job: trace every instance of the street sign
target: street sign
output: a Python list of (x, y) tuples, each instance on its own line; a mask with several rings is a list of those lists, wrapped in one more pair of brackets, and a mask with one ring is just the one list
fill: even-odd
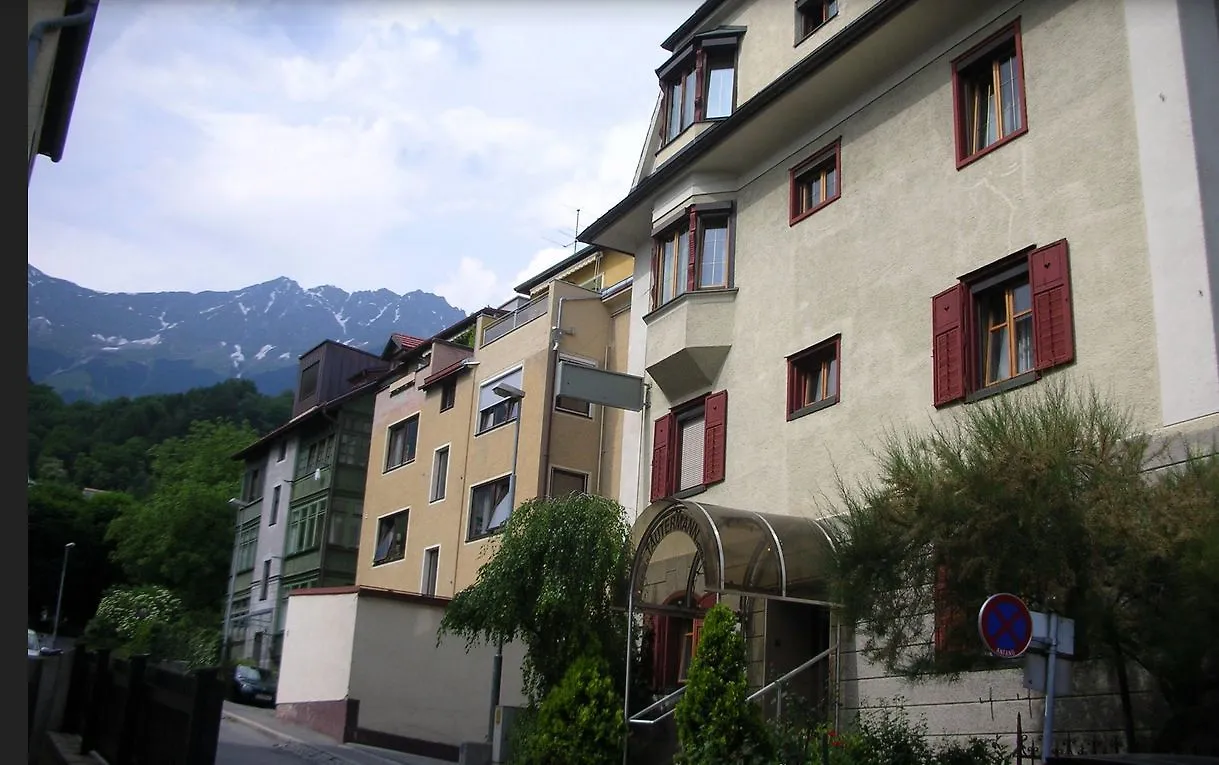
[(560, 360), (558, 364), (557, 379), (557, 394), (611, 407), (636, 411), (642, 410), (644, 403), (644, 380), (638, 376), (602, 370)]
[(978, 619), (979, 632), (983, 642), (991, 653), (1002, 658), (1013, 658), (1021, 656), (1028, 648), (1033, 638), (1033, 622), (1028, 606), (1018, 597), (1008, 593), (1001, 593), (990, 596), (980, 608)]

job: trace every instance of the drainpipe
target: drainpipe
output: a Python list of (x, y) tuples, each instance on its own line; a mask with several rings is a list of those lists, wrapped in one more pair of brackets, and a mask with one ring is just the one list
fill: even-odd
[(65, 28), (82, 26), (92, 22), (96, 14), (98, 0), (86, 0), (83, 11), (77, 13), (57, 18), (41, 20), (32, 26), (28, 39), (27, 78), (27, 87), (32, 77), (37, 59), (47, 32), (59, 31)]

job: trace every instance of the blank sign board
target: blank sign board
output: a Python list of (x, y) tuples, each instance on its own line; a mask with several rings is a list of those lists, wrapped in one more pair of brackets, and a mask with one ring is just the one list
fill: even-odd
[(636, 411), (642, 410), (644, 399), (644, 383), (641, 377), (620, 373), (610, 372), (560, 360), (558, 364), (557, 394), (611, 407)]

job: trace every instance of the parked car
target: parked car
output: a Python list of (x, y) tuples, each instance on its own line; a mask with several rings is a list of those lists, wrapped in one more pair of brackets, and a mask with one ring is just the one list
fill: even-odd
[(234, 669), (233, 680), (230, 692), (230, 697), (233, 701), (257, 705), (273, 705), (275, 700), (276, 686), (274, 680), (267, 671), (244, 665), (239, 665)]

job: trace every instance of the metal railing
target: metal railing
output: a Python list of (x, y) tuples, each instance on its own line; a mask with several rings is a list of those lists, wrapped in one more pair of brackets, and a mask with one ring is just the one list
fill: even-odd
[[(783, 685), (819, 663), (827, 660), (837, 649), (836, 643), (805, 662), (755, 691), (747, 697), (747, 702), (757, 701), (773, 690), (776, 694), (776, 717), (782, 717), (782, 705)], [(687, 686), (682, 686), (640, 711), (628, 719), (629, 724), (646, 725), (657, 724), (675, 712), (677, 701), (685, 692)], [(644, 715), (659, 708), (665, 710), (653, 718), (645, 718)]]
[(485, 346), (506, 335), (518, 328), (546, 314), (548, 309), (549, 292), (544, 292), (523, 305), (511, 313), (484, 327), (480, 347)]

